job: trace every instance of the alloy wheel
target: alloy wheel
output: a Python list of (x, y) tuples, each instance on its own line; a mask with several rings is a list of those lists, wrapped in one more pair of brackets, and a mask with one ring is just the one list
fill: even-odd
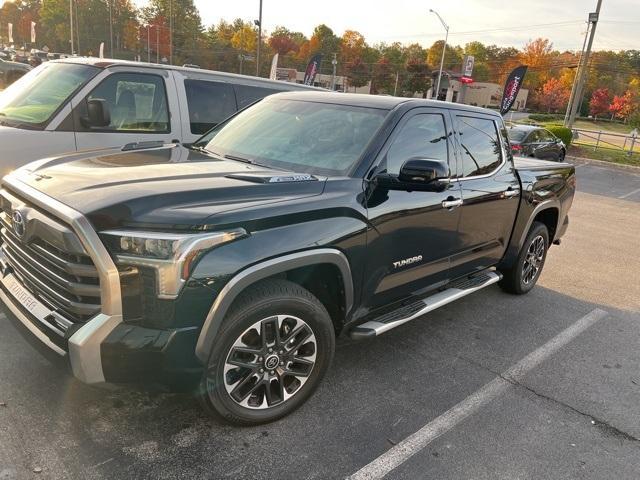
[(309, 325), (301, 319), (290, 315), (275, 315), (256, 322), (244, 331), (232, 345), (226, 358), (224, 368), (224, 386), (230, 398), (240, 406), (251, 409), (265, 409), (281, 405), (299, 392), (310, 376), (316, 363), (317, 345), (315, 334)]
[(525, 285), (528, 285), (535, 280), (543, 264), (545, 251), (545, 241), (543, 235), (538, 235), (533, 239), (528, 248), (523, 266), (522, 280)]

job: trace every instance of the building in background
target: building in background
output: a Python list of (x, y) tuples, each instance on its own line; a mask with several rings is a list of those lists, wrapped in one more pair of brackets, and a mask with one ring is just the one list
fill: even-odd
[[(479, 82), (466, 83), (462, 81), (463, 76), (457, 73), (444, 70), (440, 90), (438, 97), (439, 100), (476, 106), (487, 108), (499, 108), (501, 103), (503, 90), (504, 86), (493, 83)], [(519, 92), (513, 107), (513, 111), (521, 111), (525, 109), (528, 98), (529, 89), (521, 89)], [(436, 85), (438, 71), (434, 71), (432, 84)], [(427, 93), (427, 98), (433, 97), (431, 88)]]
[[(348, 85), (348, 79), (343, 76), (335, 76), (335, 91), (354, 93), (369, 94), (371, 90), (371, 80), (365, 86), (355, 88)], [(277, 68), (276, 76), (277, 80), (299, 83), (299, 84), (303, 83), (305, 72), (287, 68)], [(318, 87), (331, 89), (332, 75), (318, 73), (313, 84), (313, 85)]]

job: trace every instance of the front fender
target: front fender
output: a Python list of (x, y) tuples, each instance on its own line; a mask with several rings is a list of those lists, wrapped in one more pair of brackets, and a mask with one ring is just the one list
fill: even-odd
[(339, 270), (343, 280), (345, 293), (346, 313), (353, 307), (354, 295), (352, 275), (349, 263), (345, 255), (337, 249), (327, 248), (320, 248), (290, 254), (261, 262), (241, 271), (231, 279), (219, 293), (205, 320), (196, 345), (196, 355), (202, 363), (206, 364), (216, 336), (229, 309), (238, 295), (251, 285), (268, 277), (294, 269), (307, 266), (327, 263), (335, 265)]

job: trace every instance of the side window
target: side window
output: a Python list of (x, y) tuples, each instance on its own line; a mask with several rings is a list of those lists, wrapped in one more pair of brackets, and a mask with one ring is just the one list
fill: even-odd
[(282, 90), (244, 85), (235, 85), (236, 94), (238, 103), (238, 109), (242, 109), (256, 101), (272, 94), (278, 93), (284, 90)]
[(540, 131), (541, 137), (541, 141), (547, 142), (551, 142), (554, 140), (554, 136), (548, 131), (546, 130), (542, 130)]
[(389, 149), (386, 156), (387, 166), (387, 172), (391, 174), (398, 174), (403, 163), (412, 158), (424, 158), (448, 161), (447, 133), (443, 115), (434, 113), (419, 114), (412, 117), (404, 124)]
[(526, 143), (537, 143), (541, 141), (540, 135), (540, 131), (536, 130), (533, 130), (528, 136), (526, 140)]
[(462, 154), (463, 159), (461, 177), (468, 177), (489, 174), (498, 168), (502, 161), (502, 153), (501, 145), (494, 120), (475, 117), (457, 116)]
[(187, 105), (189, 113), (191, 133), (200, 135), (205, 133), (231, 115), (236, 112), (236, 101), (233, 88), (230, 84), (219, 82), (196, 80), (184, 80), (185, 88), (187, 99)]
[(108, 105), (111, 116), (111, 124), (103, 129), (107, 130), (136, 133), (169, 133), (169, 116), (165, 86), (162, 77), (150, 74), (128, 73), (115, 73), (107, 78), (88, 95), (87, 99), (104, 99)]

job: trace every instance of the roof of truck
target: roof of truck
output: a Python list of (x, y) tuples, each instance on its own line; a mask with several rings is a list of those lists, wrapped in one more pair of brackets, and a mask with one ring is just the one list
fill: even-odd
[(189, 67), (142, 62), (114, 59), (91, 57), (70, 57), (51, 61), (55, 63), (71, 63), (89, 65), (100, 68), (107, 68), (117, 66), (144, 68), (149, 68), (161, 70), (172, 70), (192, 73), (193, 74), (214, 74), (219, 76), (227, 77), (231, 82), (235, 79), (238, 83), (243, 80), (250, 81), (256, 81), (275, 84), (282, 84), (296, 87), (300, 89), (316, 91), (325, 90), (320, 88), (306, 85), (258, 77), (211, 70), (200, 68)]
[(348, 93), (318, 92), (283, 92), (268, 98), (278, 98), (326, 103), (373, 108), (385, 109), (390, 110), (400, 105), (406, 105), (409, 107), (427, 107), (459, 110), (500, 116), (498, 112), (478, 107), (436, 100), (416, 98), (396, 97), (392, 96)]

